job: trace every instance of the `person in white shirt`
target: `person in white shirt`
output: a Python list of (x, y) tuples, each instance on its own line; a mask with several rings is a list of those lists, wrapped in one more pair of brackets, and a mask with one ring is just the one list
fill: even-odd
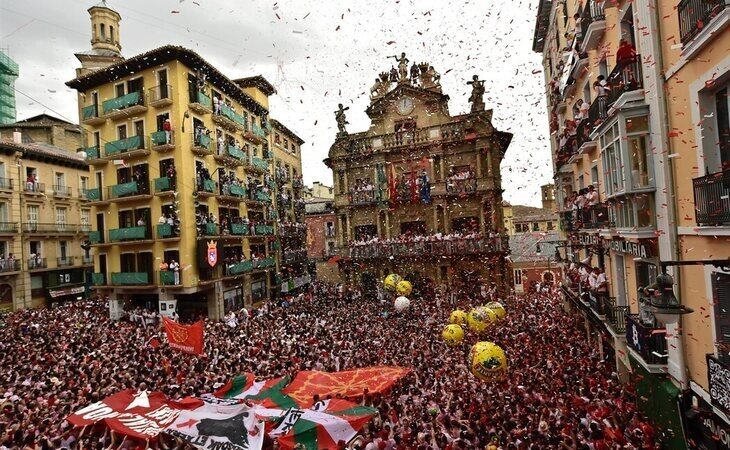
[(593, 207), (598, 205), (599, 203), (599, 198), (598, 193), (593, 185), (589, 185), (587, 188), (588, 190), (586, 194), (585, 195), (586, 202), (588, 207)]

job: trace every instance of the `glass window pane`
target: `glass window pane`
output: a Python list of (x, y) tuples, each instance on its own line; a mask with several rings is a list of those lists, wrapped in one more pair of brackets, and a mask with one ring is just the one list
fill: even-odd
[(633, 188), (638, 188), (650, 186), (649, 166), (648, 165), (649, 158), (647, 152), (646, 136), (636, 136), (628, 138), (628, 147), (631, 166), (631, 184)]

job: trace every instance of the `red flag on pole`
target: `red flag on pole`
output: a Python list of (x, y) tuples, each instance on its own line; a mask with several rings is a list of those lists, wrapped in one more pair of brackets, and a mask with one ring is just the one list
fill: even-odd
[(163, 317), (164, 328), (171, 348), (179, 350), (183, 352), (198, 355), (203, 354), (203, 322), (199, 321), (191, 325), (182, 325), (166, 317)]

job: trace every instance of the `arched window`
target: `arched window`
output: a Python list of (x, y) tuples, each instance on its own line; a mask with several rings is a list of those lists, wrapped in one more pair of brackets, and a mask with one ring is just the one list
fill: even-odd
[(114, 27), (112, 26), (109, 27), (110, 40), (113, 42), (117, 41), (116, 40), (114, 33)]
[(103, 40), (107, 39), (106, 38), (105, 27), (104, 23), (100, 24), (100, 38)]

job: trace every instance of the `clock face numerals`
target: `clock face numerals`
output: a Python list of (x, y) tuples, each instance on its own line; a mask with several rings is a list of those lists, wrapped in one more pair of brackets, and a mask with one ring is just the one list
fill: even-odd
[(410, 114), (413, 110), (415, 106), (413, 100), (407, 97), (403, 97), (397, 101), (396, 106), (397, 112), (401, 115), (405, 115)]

